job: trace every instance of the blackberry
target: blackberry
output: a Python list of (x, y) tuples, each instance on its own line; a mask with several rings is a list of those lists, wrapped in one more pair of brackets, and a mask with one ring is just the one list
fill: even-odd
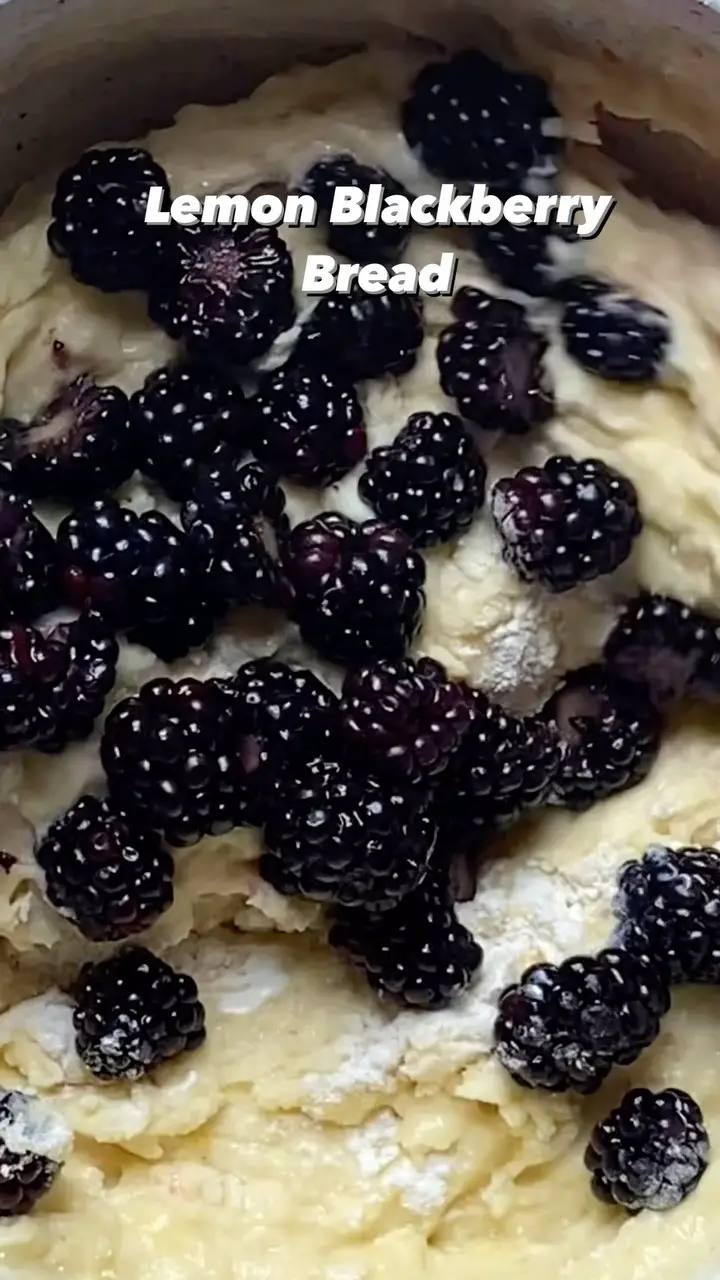
[(592, 1191), (605, 1203), (616, 1204), (635, 1214), (644, 1209), (665, 1210), (676, 1207), (696, 1188), (708, 1165), (709, 1141), (701, 1109), (691, 1096), (681, 1090), (671, 1088), (655, 1093), (645, 1088), (637, 1088), (626, 1093), (619, 1106), (611, 1111), (595, 1128), (585, 1153), (585, 1165), (592, 1173)]
[(85, 937), (95, 941), (121, 939), (149, 927), (173, 902), (173, 858), (161, 846), (159, 840), (139, 822), (105, 801), (86, 794), (63, 817), (55, 822), (37, 849), (36, 860), (45, 873), (47, 896), (52, 905), (71, 920)]
[(569, 264), (569, 258), (580, 245), (574, 228), (563, 226), (554, 222), (546, 226), (531, 222), (524, 226), (517, 226), (503, 219), (493, 226), (477, 226), (471, 230), (474, 249), (492, 274), (508, 287), (535, 297), (553, 297)]
[(524, 581), (539, 583), (549, 591), (561, 593), (614, 571), (627, 559), (642, 528), (636, 490), (628, 479), (598, 459), (577, 460), (567, 455), (551, 456), (541, 467), (528, 467), (495, 483), (491, 499), (492, 513), (502, 544), (504, 558)]
[(254, 413), (254, 430), (253, 451), (261, 461), (281, 475), (307, 486), (326, 486), (339, 480), (357, 465), (366, 452), (367, 442), (363, 412), (355, 389), (320, 370), (291, 363), (266, 376), (262, 381), (252, 405)]
[(616, 285), (586, 276), (573, 279), (567, 288), (561, 321), (561, 332), (568, 354), (584, 368), (605, 379), (629, 383), (652, 382), (660, 377), (671, 339), (670, 322), (663, 311), (627, 294)]
[(243, 737), (249, 750), (254, 750), (267, 771), (266, 775), (272, 786), (288, 764), (296, 763), (300, 756), (316, 753), (326, 748), (337, 733), (339, 701), (333, 691), (308, 669), (293, 666), (273, 658), (261, 658), (242, 664), (226, 686), (233, 700), (235, 732)]
[(82, 283), (109, 293), (125, 290), (144, 290), (151, 285), (168, 238), (168, 229), (146, 224), (144, 219), (151, 186), (161, 186), (164, 202), (170, 198), (169, 184), (165, 172), (147, 151), (138, 148), (114, 147), (87, 151), (59, 177), (51, 207), (52, 219), (48, 232), (48, 242), (54, 255), (67, 260), (73, 276)]
[(305, 641), (327, 659), (349, 666), (359, 666), (375, 659), (397, 659), (403, 656), (419, 627), (424, 606), (425, 564), (404, 533), (378, 521), (356, 522), (332, 511), (295, 526), (283, 549), (282, 562), (291, 597), (291, 613)]
[(421, 792), (403, 790), (355, 772), (336, 759), (316, 755), (284, 773), (279, 782), (272, 811), (267, 817), (264, 832), (264, 850), (259, 861), (261, 876), (280, 893), (356, 907), (389, 908), (419, 884), (426, 872), (436, 840), (436, 828), (428, 813), (428, 797)]
[(131, 407), (137, 438), (138, 466), (141, 471), (160, 485), (171, 498), (180, 501), (190, 496), (201, 465), (210, 461), (218, 446), (226, 442), (237, 455), (245, 451), (244, 397), (240, 388), (209, 367), (185, 362), (158, 369), (147, 378), (142, 389), (131, 397)]
[(54, 537), (33, 513), (30, 503), (13, 495), (0, 494), (0, 623), (12, 619), (28, 622), (53, 609), (58, 602), (59, 592), (57, 554)]
[(519, 1084), (561, 1093), (570, 1089), (581, 1094), (594, 1093), (615, 1065), (629, 1065), (654, 1041), (659, 1033), (661, 1019), (671, 1004), (664, 973), (654, 958), (627, 953), (621, 950), (603, 950), (596, 956), (576, 956), (557, 964), (538, 964), (526, 969), (519, 982), (508, 987), (501, 996), (495, 1030), (497, 1058)]
[(446, 878), (436, 869), (431, 869), (421, 883), (390, 910), (382, 913), (352, 909), (338, 909), (334, 911), (329, 937), (330, 944), (350, 957), (365, 973), (370, 986), (382, 997), (387, 997), (414, 1008), (436, 1009), (446, 1006), (468, 986), (483, 957), (483, 950), (457, 918), (451, 903)]
[(48, 499), (63, 503), (85, 501), (118, 488), (128, 480), (136, 466), (134, 439), (131, 428), (129, 403), (125, 393), (115, 386), (99, 386), (83, 375), (70, 383), (28, 423), (8, 418), (0, 419), (0, 474), (13, 489), (36, 499)]
[(113, 500), (100, 500), (65, 517), (58, 528), (57, 541), (64, 568), (64, 590), (68, 602), (78, 608), (89, 604), (102, 611), (114, 627), (127, 633), (129, 641), (147, 646), (167, 663), (185, 655), (190, 649), (205, 642), (215, 621), (207, 600), (206, 565), (197, 546), (161, 512), (152, 510), (138, 514)]
[(149, 291), (148, 306), (150, 318), (173, 338), (184, 340), (189, 356), (234, 366), (250, 363), (269, 349), (277, 335), (291, 327), (295, 316), (293, 293), (293, 262), (287, 246), (274, 228), (236, 224), (229, 226), (200, 224), (179, 231), (165, 268)]
[(605, 659), (621, 677), (646, 686), (655, 704), (662, 709), (687, 696), (715, 703), (720, 699), (720, 621), (669, 596), (642, 593), (627, 605), (606, 642)]
[(50, 754), (59, 753), (70, 742), (88, 739), (114, 684), (119, 651), (117, 641), (102, 617), (91, 611), (72, 622), (58, 624), (46, 632), (14, 623), (0, 631), (0, 750), (33, 749)]
[(354, 382), (390, 375), (399, 376), (406, 373), (416, 364), (418, 352), (423, 340), (422, 304), (418, 298), (390, 293), (368, 294), (355, 285), (349, 294), (331, 294), (319, 300), (303, 329), (295, 349), (296, 358)]
[(0, 1218), (11, 1218), (29, 1213), (53, 1185), (62, 1169), (65, 1153), (70, 1143), (70, 1134), (63, 1123), (39, 1104), (36, 1098), (15, 1090), (0, 1092)]
[(698, 982), (720, 984), (720, 854), (715, 848), (690, 846), (672, 850), (659, 845), (651, 845), (640, 860), (631, 860), (621, 867), (615, 909), (619, 922), (616, 936), (619, 944), (631, 949), (640, 948), (662, 957), (673, 982)]
[(536, 76), (511, 72), (476, 50), (467, 50), (454, 54), (448, 61), (427, 64), (420, 72), (402, 109), (402, 129), (409, 146), (418, 152), (421, 163), (433, 174), (456, 182), (483, 183), (515, 193), (524, 190), (534, 194), (550, 186), (561, 153), (560, 118), (550, 98), (546, 84)]
[(592, 664), (569, 673), (542, 711), (543, 718), (557, 728), (563, 743), (561, 764), (553, 782), (551, 801), (578, 812), (611, 795), (639, 784), (648, 774), (659, 750), (662, 719), (641, 687), (628, 684), (600, 664)]
[(478, 449), (459, 418), (454, 415), (425, 412), (412, 414), (391, 445), (374, 449), (367, 458), (365, 470), (359, 481), (359, 494), (381, 518), (405, 531), (417, 547), (448, 541), (467, 531), (484, 502), (487, 470)]
[(73, 1015), (78, 1055), (93, 1075), (102, 1080), (137, 1080), (161, 1064), (198, 1047), (205, 1041), (205, 1012), (192, 976), (177, 971), (145, 948), (125, 947), (108, 959), (82, 966), (74, 991), (76, 1005)]
[(448, 679), (442, 666), (431, 658), (408, 659), (398, 662), (381, 661), (346, 675), (340, 707), (343, 732), (349, 747), (368, 767), (412, 783), (425, 782), (441, 774), (467, 734), (473, 715), (471, 696), (467, 687)]
[[(350, 153), (341, 153), (316, 163), (306, 174), (301, 184), (302, 190), (313, 196), (320, 212), (327, 219), (332, 207), (336, 188), (340, 186), (360, 188), (367, 196), (370, 185), (380, 183), (383, 187), (385, 196), (408, 196), (406, 189), (384, 170), (361, 164)], [(394, 261), (402, 252), (408, 242), (410, 231), (409, 226), (389, 225), (381, 222), (376, 225), (360, 224), (327, 225), (327, 242), (330, 249), (354, 262)]]

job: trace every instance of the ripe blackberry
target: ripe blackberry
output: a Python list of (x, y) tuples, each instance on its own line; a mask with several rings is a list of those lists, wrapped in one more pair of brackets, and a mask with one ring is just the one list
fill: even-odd
[(254, 432), (253, 451), (274, 472), (304, 485), (315, 487), (326, 486), (339, 480), (357, 465), (366, 452), (367, 442), (363, 412), (355, 390), (344, 382), (338, 382), (327, 372), (292, 362), (264, 377), (252, 403)]
[(579, 811), (612, 794), (635, 786), (647, 776), (659, 750), (662, 721), (641, 686), (630, 686), (598, 663), (571, 672), (543, 709), (542, 716), (549, 723), (555, 726), (562, 740), (562, 757), (560, 767), (553, 781), (552, 802)]
[(403, 530), (418, 547), (449, 541), (467, 531), (484, 502), (487, 470), (478, 449), (459, 418), (451, 414), (426, 413), (412, 414), (391, 445), (374, 449), (367, 458), (365, 470), (359, 480), (359, 494), (381, 518)]
[(519, 982), (508, 987), (501, 996), (495, 1030), (497, 1058), (519, 1084), (561, 1093), (569, 1089), (581, 1094), (594, 1093), (615, 1065), (629, 1065), (658, 1037), (661, 1018), (671, 1005), (664, 973), (654, 957), (630, 954), (619, 950), (603, 950), (596, 956), (576, 956), (557, 964), (538, 964), (526, 969)]
[(180, 501), (190, 495), (201, 465), (210, 461), (218, 446), (226, 442), (239, 455), (248, 447), (244, 432), (244, 397), (240, 388), (210, 367), (186, 362), (157, 369), (146, 380), (142, 389), (132, 396), (131, 405), (137, 440), (138, 467), (146, 475), (157, 482), (171, 498)]
[(457, 182), (487, 183), (515, 193), (524, 190), (534, 194), (549, 187), (556, 170), (562, 147), (559, 117), (544, 82), (535, 76), (512, 72), (474, 49), (455, 53), (447, 62), (427, 64), (416, 79), (408, 99), (403, 103), (401, 119), (403, 132), (410, 147), (417, 152), (422, 163), (432, 174)]
[(412, 783), (426, 782), (441, 774), (460, 745), (471, 724), (473, 709), (469, 689), (448, 679), (442, 666), (429, 657), (415, 661), (408, 659), (398, 662), (380, 661), (348, 674), (344, 680), (340, 710), (345, 740), (360, 762), (364, 761), (368, 767)]
[(139, 148), (114, 147), (87, 151), (59, 177), (51, 207), (52, 221), (48, 230), (48, 241), (53, 254), (67, 260), (73, 276), (80, 282), (110, 293), (125, 290), (143, 290), (151, 285), (168, 238), (168, 229), (146, 224), (144, 219), (150, 188), (155, 185), (162, 188), (164, 202), (170, 197), (167, 175), (148, 152)]
[(642, 593), (627, 605), (606, 642), (605, 659), (618, 674), (629, 681), (645, 685), (656, 705), (662, 709), (687, 696), (710, 702), (720, 700), (720, 621), (669, 596)]
[(660, 845), (651, 845), (640, 860), (629, 860), (621, 869), (614, 908), (619, 922), (616, 935), (619, 945), (632, 949), (641, 948), (662, 957), (669, 970), (671, 981), (720, 984), (720, 853), (715, 848), (689, 846), (673, 850)]
[(644, 1209), (665, 1210), (676, 1207), (696, 1188), (708, 1165), (709, 1141), (701, 1109), (690, 1095), (681, 1090), (668, 1089), (655, 1093), (642, 1087), (626, 1092), (618, 1108), (613, 1109), (595, 1128), (585, 1154), (585, 1165), (592, 1173), (592, 1191), (604, 1203), (617, 1204), (634, 1214)]
[(396, 295), (389, 292), (377, 295), (366, 293), (355, 285), (350, 294), (331, 294), (319, 300), (303, 329), (295, 349), (296, 358), (354, 382), (390, 375), (399, 376), (406, 373), (415, 365), (423, 337), (422, 305), (419, 299), (406, 295)]
[(215, 620), (207, 598), (206, 565), (197, 546), (160, 511), (146, 511), (139, 515), (111, 499), (98, 501), (64, 518), (58, 529), (57, 540), (64, 567), (64, 589), (67, 600), (76, 607), (90, 605), (101, 610), (116, 629), (125, 631), (131, 642), (145, 645), (166, 662), (173, 661), (207, 640)]
[(200, 224), (179, 231), (165, 268), (150, 289), (148, 303), (149, 317), (173, 338), (183, 340), (191, 357), (236, 366), (250, 363), (269, 349), (277, 335), (291, 327), (295, 316), (292, 256), (275, 228), (236, 224), (229, 226)]
[(632, 383), (653, 381), (660, 377), (671, 338), (670, 322), (663, 311), (625, 293), (619, 286), (586, 276), (574, 278), (567, 287), (561, 322), (561, 333), (569, 355), (578, 363), (591, 372), (606, 379)]
[(54, 608), (58, 601), (59, 592), (57, 554), (54, 537), (34, 515), (30, 503), (20, 498), (7, 494), (0, 494), (0, 622), (15, 619), (27, 622)]
[(264, 831), (264, 850), (259, 863), (261, 876), (279, 892), (347, 906), (387, 909), (418, 885), (425, 874), (436, 842), (436, 828), (428, 813), (428, 798), (423, 793), (400, 789), (353, 771), (337, 760), (318, 756), (297, 763), (296, 769), (287, 770), (279, 782), (272, 811), (268, 815)]
[(627, 559), (642, 528), (636, 490), (628, 479), (598, 459), (577, 460), (567, 455), (552, 456), (540, 467), (523, 468), (513, 476), (500, 479), (493, 488), (491, 499), (492, 514), (502, 543), (504, 558), (525, 582), (538, 582), (549, 591), (560, 593), (614, 571)]
[(36, 1098), (15, 1090), (0, 1092), (0, 1218), (9, 1218), (27, 1214), (49, 1190), (61, 1171), (66, 1151), (70, 1144), (71, 1136), (64, 1123), (43, 1108)]
[[(302, 190), (313, 196), (320, 212), (327, 219), (332, 207), (335, 191), (338, 186), (357, 187), (367, 194), (371, 184), (382, 184), (385, 196), (408, 196), (406, 189), (384, 170), (361, 164), (349, 153), (341, 153), (316, 163), (306, 174), (301, 184)], [(354, 225), (345, 224), (335, 225), (327, 224), (327, 242), (330, 249), (354, 262), (394, 261), (403, 252), (411, 231), (408, 226), (390, 225), (381, 222), (376, 225), (361, 223)]]
[(0, 750), (31, 749), (51, 754), (61, 752), (69, 742), (83, 740), (90, 736), (95, 722), (102, 712), (105, 700), (114, 684), (119, 651), (117, 641), (103, 618), (96, 613), (88, 613), (72, 622), (58, 624), (46, 632), (14, 623), (0, 631)]
[(510, 435), (523, 435), (547, 420), (553, 413), (554, 401), (543, 364), (547, 342), (526, 323), (522, 308), (503, 300), (496, 300), (476, 289), (462, 289), (453, 307), (460, 318), (441, 332), (437, 349), (437, 360), (443, 392), (455, 401), (461, 415), (487, 430), (498, 430)]
[(88, 1069), (100, 1080), (137, 1080), (161, 1064), (186, 1051), (198, 1048), (205, 1040), (205, 1012), (192, 976), (178, 972), (143, 947), (125, 947), (108, 959), (84, 965), (79, 975), (74, 992), (76, 1003), (73, 1015), (77, 1052)]
[(0, 474), (13, 489), (34, 498), (72, 504), (77, 501), (85, 501), (118, 488), (130, 477), (136, 465), (135, 446), (130, 424), (130, 411), (127, 397), (118, 387), (100, 386), (83, 376), (70, 383), (28, 423), (8, 418), (0, 419)]
[(570, 255), (577, 254), (582, 242), (578, 242), (574, 228), (552, 223), (546, 226), (530, 222), (527, 226), (516, 226), (504, 219), (493, 226), (477, 226), (471, 230), (474, 249), (490, 272), (508, 287), (535, 297), (552, 297), (557, 291), (559, 282), (568, 269)]
[(232, 697), (235, 732), (250, 740), (260, 759), (267, 764), (271, 780), (276, 780), (287, 764), (294, 762), (302, 755), (314, 754), (326, 748), (338, 729), (338, 697), (311, 670), (295, 667), (274, 658), (259, 658), (241, 665), (226, 686)]
[(328, 513), (299, 524), (292, 531), (283, 549), (282, 563), (292, 599), (291, 612), (306, 642), (329, 660), (349, 666), (360, 666), (374, 659), (397, 659), (402, 657), (418, 629), (424, 607), (425, 564), (404, 533), (376, 520), (358, 523), (336, 513)]
[(483, 950), (457, 918), (453, 909), (445, 876), (433, 867), (419, 885), (390, 910), (381, 913), (355, 909), (341, 908), (334, 910), (329, 937), (330, 944), (345, 954), (364, 971), (371, 987), (379, 994), (415, 1008), (435, 1009), (445, 1007), (468, 986), (483, 957)]
[(120, 939), (141, 931), (155, 921), (173, 902), (173, 859), (153, 833), (113, 805), (86, 794), (52, 826), (36, 852), (37, 861), (45, 873), (47, 896), (52, 905), (71, 920), (85, 937), (95, 941)]

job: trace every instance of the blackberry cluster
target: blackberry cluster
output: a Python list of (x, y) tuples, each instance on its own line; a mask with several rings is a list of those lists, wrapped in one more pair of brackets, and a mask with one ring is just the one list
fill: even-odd
[(545, 226), (531, 222), (525, 226), (516, 226), (503, 219), (493, 226), (479, 226), (473, 229), (473, 243), (475, 250), (493, 275), (509, 287), (535, 297), (552, 297), (561, 285), (562, 275), (567, 269), (567, 260), (574, 247), (577, 253), (578, 243), (574, 228), (551, 223)]
[(107, 960), (83, 965), (74, 992), (76, 1002), (73, 1017), (78, 1055), (96, 1078), (107, 1081), (136, 1080), (183, 1052), (198, 1048), (205, 1040), (205, 1012), (194, 981), (189, 975), (178, 972), (143, 947), (125, 947)]
[(45, 873), (47, 896), (52, 905), (71, 920), (85, 937), (95, 941), (120, 939), (139, 932), (154, 922), (173, 902), (173, 858), (162, 847), (157, 837), (139, 822), (107, 802), (84, 795), (65, 815), (53, 824), (36, 851), (37, 862)]
[(668, 967), (671, 981), (720, 984), (720, 853), (714, 848), (689, 846), (673, 850), (659, 845), (651, 845), (641, 859), (627, 862), (621, 870), (615, 909), (619, 921), (616, 937), (620, 945), (658, 955)]
[(79, 160), (60, 175), (52, 204), (52, 220), (48, 232), (48, 242), (54, 255), (67, 260), (73, 276), (80, 282), (110, 293), (125, 290), (145, 290), (151, 285), (168, 241), (168, 230), (144, 223), (144, 217), (151, 186), (162, 187), (164, 201), (170, 197), (169, 184), (165, 172), (147, 151), (138, 148), (114, 147), (86, 151)]
[(497, 1058), (519, 1084), (559, 1092), (571, 1090), (581, 1094), (594, 1093), (615, 1065), (630, 1065), (658, 1037), (661, 1019), (670, 1006), (669, 990), (662, 969), (655, 958), (616, 950), (604, 950), (596, 956), (576, 956), (557, 965), (547, 964), (534, 965), (501, 994), (495, 1032)]
[(697, 1187), (707, 1167), (709, 1154), (709, 1141), (701, 1110), (692, 1097), (683, 1091), (671, 1088), (655, 1093), (643, 1087), (626, 1092), (619, 1106), (610, 1112), (595, 1128), (585, 1154), (585, 1165), (592, 1173), (592, 1188), (596, 1196), (606, 1203), (620, 1205), (633, 1215), (644, 1209), (665, 1210), (676, 1207)]
[(538, 582), (549, 591), (560, 593), (614, 571), (627, 559), (642, 528), (636, 490), (628, 479), (598, 459), (577, 460), (567, 455), (549, 457), (542, 467), (524, 467), (514, 476), (501, 479), (493, 487), (491, 499), (492, 515), (502, 543), (504, 558), (525, 582)]
[(306, 486), (323, 487), (338, 481), (358, 464), (366, 452), (367, 442), (362, 406), (353, 387), (321, 370), (292, 362), (266, 376), (253, 402), (253, 450), (261, 461), (275, 472)]
[[(315, 198), (320, 213), (327, 218), (332, 208), (335, 191), (338, 186), (355, 187), (367, 194), (371, 184), (382, 184), (385, 196), (408, 196), (406, 189), (384, 170), (361, 164), (350, 153), (341, 153), (316, 163), (306, 174), (301, 185), (303, 190)], [(366, 262), (393, 261), (401, 254), (407, 243), (410, 232), (408, 226), (391, 225), (380, 222), (375, 226), (363, 223), (356, 225), (343, 224), (327, 225), (327, 242), (330, 249), (354, 262)]]
[(415, 365), (423, 337), (422, 306), (419, 299), (387, 292), (379, 295), (369, 294), (355, 286), (349, 294), (331, 294), (319, 300), (303, 329), (295, 349), (295, 356), (303, 362), (332, 372), (334, 377), (342, 377), (352, 382), (392, 375), (396, 377), (406, 373)]
[(48, 1153), (54, 1146), (51, 1139), (49, 1144), (43, 1132), (45, 1116), (41, 1113), (35, 1098), (15, 1090), (0, 1092), (0, 1218), (12, 1218), (27, 1214), (50, 1189), (62, 1169), (62, 1162)]
[(381, 912), (343, 908), (334, 910), (329, 936), (330, 945), (346, 954), (366, 975), (369, 985), (380, 995), (414, 1008), (435, 1009), (445, 1007), (468, 986), (483, 959), (483, 950), (457, 918), (453, 909), (445, 876), (433, 867), (417, 887), (390, 910)]
[(353, 667), (378, 659), (394, 660), (402, 657), (419, 627), (424, 607), (425, 564), (405, 534), (379, 521), (356, 522), (332, 512), (295, 526), (283, 547), (282, 565), (291, 595), (291, 612), (306, 642), (331, 661)]
[(33, 513), (30, 503), (11, 494), (0, 494), (0, 624), (12, 619), (28, 622), (53, 609), (58, 602), (59, 592), (57, 554), (54, 537)]
[(646, 686), (655, 704), (662, 710), (686, 696), (713, 703), (720, 699), (720, 621), (669, 596), (642, 593), (627, 605), (606, 642), (604, 659), (623, 679)]
[(587, 370), (606, 379), (628, 383), (651, 382), (660, 377), (671, 339), (670, 323), (665, 313), (641, 300), (627, 295), (613, 285), (591, 277), (575, 277), (567, 288), (561, 322), (561, 333), (569, 355)]
[(459, 418), (451, 414), (436, 414), (428, 412), (412, 414), (392, 444), (372, 450), (367, 459), (365, 470), (359, 481), (359, 494), (381, 518), (405, 531), (417, 547), (448, 541), (467, 531), (484, 502), (487, 470), (478, 449)]

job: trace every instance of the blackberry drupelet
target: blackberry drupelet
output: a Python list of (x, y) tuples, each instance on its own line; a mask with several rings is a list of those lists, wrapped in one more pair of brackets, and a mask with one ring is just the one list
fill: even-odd
[(95, 941), (122, 939), (139, 932), (154, 922), (173, 902), (173, 858), (162, 846), (158, 838), (140, 822), (106, 801), (85, 795), (53, 825), (37, 849), (36, 858), (46, 877), (47, 896), (52, 905), (71, 920), (85, 937)]
[(173, 338), (183, 340), (191, 357), (234, 366), (250, 363), (268, 350), (277, 336), (292, 326), (295, 315), (292, 256), (275, 228), (236, 224), (229, 226), (200, 224), (179, 231), (163, 272), (149, 291), (148, 307), (150, 318)]
[(0, 624), (12, 618), (27, 623), (57, 606), (59, 595), (57, 552), (53, 536), (33, 513), (30, 503), (14, 495), (0, 493)]
[(161, 1064), (198, 1047), (205, 1041), (205, 1012), (192, 976), (178, 972), (143, 947), (125, 947), (107, 960), (86, 964), (81, 971), (74, 990), (76, 1005), (73, 1015), (77, 1052), (87, 1068), (100, 1080), (137, 1080)]
[(144, 219), (150, 187), (160, 186), (166, 202), (170, 194), (168, 179), (162, 168), (147, 151), (138, 148), (115, 147), (86, 151), (77, 162), (60, 174), (51, 208), (53, 220), (48, 231), (48, 241), (53, 254), (67, 260), (73, 276), (81, 282), (107, 292), (146, 289), (151, 285), (171, 233), (169, 229), (146, 224)]
[(640, 860), (631, 860), (621, 868), (616, 899), (614, 905), (618, 923), (616, 934), (617, 944), (632, 950), (639, 948), (661, 957), (669, 969), (671, 981), (720, 984), (720, 853), (715, 848), (690, 846), (672, 850), (661, 845), (651, 845)]
[(509, 986), (500, 997), (495, 1032), (497, 1057), (518, 1084), (558, 1092), (572, 1090), (583, 1095), (595, 1092), (615, 1065), (629, 1065), (658, 1037), (661, 1019), (671, 1004), (664, 973), (654, 957), (627, 953), (620, 950), (604, 950), (596, 956), (575, 956), (558, 965), (538, 964), (527, 969), (518, 983)]
[(334, 377), (343, 377), (354, 382), (390, 375), (399, 376), (406, 373), (415, 365), (423, 337), (422, 304), (418, 298), (388, 292), (377, 295), (369, 294), (355, 286), (349, 294), (333, 294), (320, 298), (302, 331), (293, 355), (304, 363), (314, 365), (323, 370), (331, 370)]
[(577, 460), (567, 455), (552, 456), (540, 467), (524, 467), (514, 476), (501, 479), (493, 487), (491, 499), (492, 513), (502, 544), (504, 558), (524, 581), (539, 583), (549, 591), (560, 593), (614, 571), (627, 559), (642, 528), (636, 490), (628, 479), (598, 459)]
[(330, 944), (345, 954), (365, 972), (369, 984), (379, 995), (415, 1008), (435, 1009), (445, 1007), (468, 986), (483, 957), (483, 950), (457, 918), (452, 906), (446, 877), (433, 867), (419, 885), (390, 910), (382, 913), (344, 908), (334, 910), (329, 936)]
[(0, 1092), (0, 1218), (17, 1217), (31, 1212), (39, 1200), (49, 1191), (62, 1169), (64, 1155), (70, 1140), (70, 1134), (63, 1124), (41, 1106), (35, 1097), (16, 1090)]
[(671, 1088), (655, 1093), (645, 1088), (637, 1088), (626, 1093), (619, 1106), (611, 1111), (595, 1128), (585, 1153), (585, 1165), (592, 1173), (592, 1191), (605, 1203), (616, 1204), (635, 1214), (645, 1209), (662, 1211), (676, 1207), (696, 1188), (707, 1167), (710, 1147), (701, 1109), (691, 1096), (681, 1090)]
[(292, 362), (269, 374), (261, 381), (257, 395), (251, 403), (253, 414), (253, 451), (262, 462), (276, 473), (307, 486), (324, 487), (339, 480), (357, 465), (366, 452), (367, 440), (362, 407), (353, 387), (321, 370)]
[(621, 677), (646, 686), (655, 704), (663, 710), (685, 696), (716, 703), (720, 698), (720, 621), (669, 596), (642, 593), (627, 605), (606, 642), (604, 659)]
[(118, 488), (128, 480), (136, 466), (135, 443), (131, 427), (129, 402), (123, 391), (113, 386), (99, 386), (84, 375), (70, 383), (28, 423), (8, 418), (0, 419), (0, 473), (12, 489), (37, 499), (48, 499), (63, 503), (85, 502)]
[(561, 765), (553, 781), (551, 801), (578, 812), (612, 794), (634, 787), (647, 776), (659, 750), (662, 720), (643, 688), (626, 683), (600, 664), (593, 664), (571, 672), (543, 709), (542, 717), (557, 728), (563, 744)]
[[(385, 196), (408, 196), (406, 189), (384, 170), (359, 163), (350, 153), (341, 153), (316, 163), (306, 174), (301, 184), (302, 190), (313, 196), (322, 215), (327, 219), (332, 207), (336, 186), (358, 187), (367, 195), (370, 184), (382, 184)], [(327, 225), (327, 242), (330, 249), (354, 262), (395, 261), (402, 252), (409, 238), (409, 226), (390, 225), (381, 222), (374, 226), (362, 222), (356, 225), (345, 224)]]
[(379, 521), (355, 522), (339, 514), (329, 513), (299, 524), (292, 531), (283, 549), (282, 564), (292, 599), (290, 610), (305, 641), (328, 660), (354, 667), (376, 659), (401, 659), (419, 628), (424, 607), (425, 564), (405, 534)]
[(615, 285), (586, 276), (572, 279), (566, 287), (561, 323), (561, 333), (569, 355), (587, 370), (605, 379), (629, 383), (652, 382), (660, 377), (671, 339), (670, 319), (661, 310), (627, 294)]
[(490, 272), (508, 287), (536, 297), (552, 297), (562, 285), (563, 276), (568, 272), (571, 256), (579, 257), (583, 241), (578, 241), (574, 228), (552, 223), (546, 226), (530, 222), (527, 226), (516, 226), (504, 219), (493, 226), (477, 226), (471, 230), (474, 249)]

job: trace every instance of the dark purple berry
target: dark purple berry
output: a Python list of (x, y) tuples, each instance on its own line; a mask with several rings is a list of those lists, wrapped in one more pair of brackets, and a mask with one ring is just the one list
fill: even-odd
[(290, 363), (265, 377), (252, 404), (254, 433), (253, 450), (264, 464), (275, 473), (307, 486), (324, 487), (339, 480), (357, 465), (365, 454), (367, 443), (363, 411), (355, 390), (345, 382), (338, 382), (328, 373), (312, 367)]
[(688, 846), (672, 849), (653, 843), (640, 859), (626, 862), (620, 872), (617, 896), (614, 905), (619, 924), (616, 933), (618, 944), (633, 950), (638, 948), (658, 956), (668, 967), (671, 981), (720, 984), (720, 853), (716, 848)]
[(623, 679), (646, 686), (657, 707), (664, 709), (686, 696), (713, 703), (720, 699), (720, 621), (669, 596), (642, 593), (627, 605), (609, 636), (605, 648), (605, 660)]
[(7, 494), (0, 494), (0, 623), (12, 619), (27, 622), (54, 608), (59, 598), (59, 578), (55, 540), (49, 531), (33, 513), (30, 503), (23, 499)]
[(36, 1097), (14, 1090), (0, 1092), (0, 1218), (10, 1219), (29, 1213), (53, 1185), (61, 1171), (65, 1152), (70, 1140), (70, 1134), (63, 1122), (42, 1107)]
[[(407, 196), (406, 189), (384, 170), (361, 164), (350, 154), (342, 153), (317, 162), (306, 174), (300, 186), (315, 198), (320, 213), (327, 219), (332, 207), (336, 188), (340, 186), (360, 188), (367, 196), (370, 185), (380, 183), (383, 187), (385, 196)], [(408, 240), (410, 231), (408, 226), (391, 225), (379, 221), (376, 226), (361, 222), (357, 224), (327, 224), (327, 242), (330, 249), (354, 262), (370, 262), (393, 261), (401, 254)]]
[(302, 330), (294, 354), (303, 364), (312, 364), (336, 378), (343, 377), (353, 382), (390, 375), (399, 376), (406, 373), (415, 365), (423, 337), (422, 305), (418, 298), (390, 293), (368, 294), (355, 285), (350, 294), (331, 294), (320, 299)]
[(562, 336), (569, 355), (587, 370), (605, 379), (631, 383), (655, 381), (661, 376), (671, 338), (670, 321), (663, 311), (627, 294), (617, 285), (590, 277), (576, 277), (566, 288), (566, 301), (563, 308), (561, 327)]

